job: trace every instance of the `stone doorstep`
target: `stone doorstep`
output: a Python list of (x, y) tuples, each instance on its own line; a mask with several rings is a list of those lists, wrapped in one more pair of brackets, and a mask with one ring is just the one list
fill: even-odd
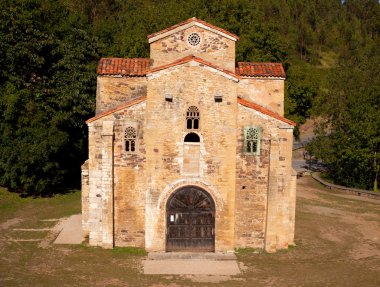
[(180, 259), (174, 260), (143, 260), (143, 270), (144, 274), (153, 274), (192, 275), (219, 275), (228, 276), (240, 274), (240, 270), (238, 266), (237, 261), (233, 260), (226, 260), (222, 261), (212, 260), (195, 259), (195, 260)]
[(148, 256), (148, 260), (180, 260), (184, 259), (191, 260), (212, 260), (216, 261), (231, 260), (235, 260), (237, 259), (236, 255), (232, 252), (214, 252), (216, 253), (210, 252), (149, 252)]

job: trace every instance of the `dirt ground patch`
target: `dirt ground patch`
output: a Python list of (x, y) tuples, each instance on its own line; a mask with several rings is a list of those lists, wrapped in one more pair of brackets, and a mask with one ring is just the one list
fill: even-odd
[[(161, 287), (198, 286), (345, 286), (380, 286), (380, 201), (336, 194), (325, 189), (308, 176), (298, 180), (297, 191), (296, 230), (295, 247), (272, 254), (261, 252), (242, 252), (237, 255), (242, 274), (224, 278), (209, 276), (180, 276), (142, 275), (142, 262), (146, 257), (122, 248), (108, 250), (80, 245), (52, 245), (53, 238), (40, 238), (49, 248), (41, 248), (40, 242), (29, 241), (19, 242), (10, 240), (29, 238), (25, 231), (19, 231), (25, 228), (52, 228), (58, 221), (48, 221), (49, 218), (61, 218), (80, 212), (80, 192), (49, 199), (31, 199), (20, 202), (4, 190), (0, 190), (0, 227), (0, 286), (140, 286)], [(11, 209), (2, 208), (7, 205), (15, 206)]]
[(18, 218), (11, 218), (0, 224), (0, 230), (5, 229), (7, 229), (14, 225), (16, 225), (23, 221), (22, 219)]

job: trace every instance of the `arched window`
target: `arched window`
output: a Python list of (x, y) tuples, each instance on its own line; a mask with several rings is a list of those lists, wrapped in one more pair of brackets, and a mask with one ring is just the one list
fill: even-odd
[(200, 142), (200, 137), (195, 133), (190, 133), (186, 135), (184, 139), (184, 142)]
[(260, 140), (261, 128), (259, 127), (246, 127), (244, 131), (244, 152), (247, 154), (254, 154), (259, 155), (260, 153)]
[(125, 130), (124, 141), (125, 139), (125, 150), (126, 152), (130, 152), (132, 153), (136, 151), (136, 147), (137, 133), (135, 128), (131, 127), (127, 127)]
[(186, 119), (186, 123), (187, 129), (199, 129), (200, 114), (198, 108), (194, 106), (190, 106), (187, 111)]

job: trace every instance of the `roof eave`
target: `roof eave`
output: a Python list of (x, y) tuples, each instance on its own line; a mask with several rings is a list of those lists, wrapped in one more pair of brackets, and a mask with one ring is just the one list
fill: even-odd
[(89, 119), (84, 123), (89, 124), (93, 122), (106, 116), (110, 115), (123, 109), (131, 107), (143, 102), (146, 100), (147, 96), (144, 96), (137, 98), (119, 106), (114, 108), (107, 111), (105, 111)]
[(119, 78), (124, 77), (128, 78), (137, 77), (146, 77), (147, 73), (146, 72), (143, 74), (132, 74), (116, 73), (108, 74), (104, 73), (96, 75), (99, 77), (99, 76), (102, 77), (112, 77)]
[(264, 106), (259, 105), (238, 97), (238, 103), (241, 104), (241, 105), (254, 110), (258, 112), (285, 123), (294, 127), (297, 125), (296, 123), (288, 119), (287, 119), (268, 109), (263, 107)]
[(250, 79), (267, 80), (286, 80), (286, 77), (267, 76), (251, 76), (241, 75), (239, 76), (243, 79)]

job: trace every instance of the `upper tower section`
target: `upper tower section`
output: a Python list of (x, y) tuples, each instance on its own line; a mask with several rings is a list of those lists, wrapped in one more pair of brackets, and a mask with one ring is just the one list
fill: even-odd
[(150, 44), (150, 50), (151, 68), (155, 68), (161, 66), (171, 63), (186, 56), (193, 55), (203, 59), (217, 66), (235, 73), (235, 42), (240, 38), (229, 32), (194, 17), (185, 21), (155, 33), (148, 36), (148, 40)]

